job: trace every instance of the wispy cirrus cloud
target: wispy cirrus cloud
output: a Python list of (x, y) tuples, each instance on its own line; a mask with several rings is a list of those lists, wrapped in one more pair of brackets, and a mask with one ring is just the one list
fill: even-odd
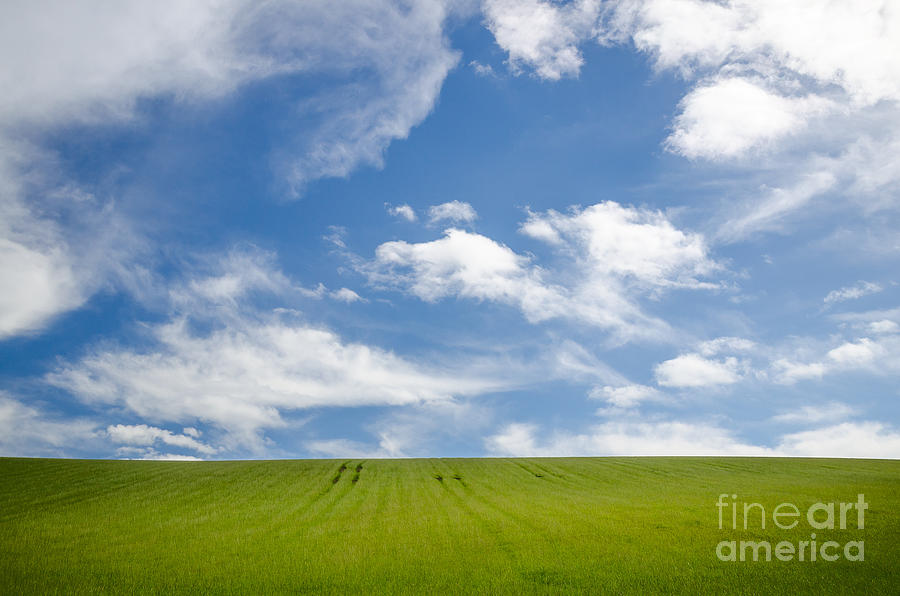
[(362, 165), (381, 166), (387, 145), (404, 137), (432, 111), (445, 77), (459, 59), (443, 34), (448, 8), (437, 0), (402, 6), (389, 1), (340, 3), (275, 1), (262, 4), (240, 0), (182, 3), (165, 0), (149, 4), (130, 1), (73, 5), (67, 2), (5, 3), (0, 10), (0, 109), (0, 247), (0, 276), (9, 283), (0, 300), (0, 338), (40, 331), (59, 315), (79, 307), (103, 286), (127, 290), (133, 284), (134, 260), (142, 241), (114, 198), (93, 198), (89, 182), (59, 177), (52, 152), (44, 145), (49, 133), (75, 125), (87, 127), (141, 126), (148, 116), (141, 107), (148, 100), (169, 101), (178, 109), (228, 97), (261, 80), (319, 76), (330, 81), (292, 99), (294, 119), (287, 121), (279, 145), (270, 147), (274, 167), (289, 193), (300, 194), (308, 183), (324, 177), (343, 177)]

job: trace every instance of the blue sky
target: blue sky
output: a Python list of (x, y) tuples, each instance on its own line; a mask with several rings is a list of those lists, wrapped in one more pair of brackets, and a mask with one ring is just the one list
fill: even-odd
[(0, 42), (0, 196), (0, 455), (132, 458), (225, 458), (704, 454), (900, 457), (900, 290), (896, 274), (900, 260), (900, 7), (894, 2), (640, 0), (600, 1), (228, 2), (3, 3)]

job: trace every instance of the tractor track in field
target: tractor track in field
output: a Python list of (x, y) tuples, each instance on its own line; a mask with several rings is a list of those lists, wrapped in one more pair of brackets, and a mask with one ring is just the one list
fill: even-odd
[[(312, 521), (326, 517), (354, 490), (361, 478), (361, 474), (364, 469), (365, 459), (352, 467), (353, 472), (351, 476), (347, 470), (351, 470), (351, 460), (345, 460), (337, 470), (324, 490), (320, 492), (316, 502), (320, 502), (324, 497), (329, 497), (328, 502), (310, 514), (307, 520)], [(350, 475), (350, 482), (341, 482), (345, 475)]]
[[(466, 483), (461, 475), (451, 466), (445, 462), (441, 462), (449, 469), (450, 473), (446, 475), (440, 474), (445, 479), (440, 483), (446, 494), (452, 497), (462, 510), (492, 537), (500, 550), (514, 563), (519, 563), (518, 558), (511, 542), (503, 537), (507, 532), (503, 527), (503, 520), (520, 529), (525, 529), (529, 535), (544, 540), (546, 528), (527, 519), (511, 513), (500, 505), (481, 495), (470, 485)], [(481, 512), (474, 506), (475, 502), (480, 506)]]

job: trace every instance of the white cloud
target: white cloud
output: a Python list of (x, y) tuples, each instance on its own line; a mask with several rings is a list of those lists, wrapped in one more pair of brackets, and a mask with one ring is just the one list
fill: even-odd
[(862, 338), (856, 342), (847, 342), (838, 347), (831, 350), (827, 353), (827, 357), (838, 365), (855, 368), (865, 366), (871, 363), (875, 360), (876, 356), (883, 352), (882, 348), (879, 344), (874, 342), (867, 338)]
[[(407, 6), (364, 0), (336, 4), (322, 0), (302, 2), (277, 1), (261, 4), (244, 0), (202, 0), (188, 4), (170, 0), (151, 3), (123, 1), (110, 6), (98, 1), (75, 6), (63, 1), (35, 3), (4, 3), (0, 20), (0, 85), (7, 91), (0, 100), (0, 127), (30, 125), (45, 127), (72, 121), (101, 122), (131, 118), (139, 98), (170, 95), (180, 100), (197, 101), (231, 92), (247, 81), (294, 73), (330, 73), (338, 83), (333, 91), (307, 98), (301, 107), (309, 115), (322, 116), (317, 127), (303, 126), (285, 166), (298, 190), (310, 180), (325, 176), (344, 176), (360, 164), (381, 165), (383, 151), (391, 141), (402, 138), (432, 110), (446, 73), (455, 65), (459, 56), (449, 48), (442, 29), (446, 11), (443, 2), (426, 0)], [(372, 76), (350, 82), (346, 74), (365, 70)]]
[(0, 237), (0, 306), (0, 339), (19, 334), (38, 330), (58, 314), (80, 306), (86, 298), (85, 292), (61, 247), (49, 247), (44, 251), (36, 250), (9, 239)]
[(66, 456), (74, 449), (84, 448), (97, 440), (97, 423), (86, 419), (53, 417), (40, 409), (22, 402), (0, 390), (0, 456)]
[(884, 334), (897, 333), (900, 329), (900, 325), (891, 320), (881, 320), (870, 322), (868, 328), (874, 334)]
[(900, 65), (895, 57), (900, 53), (900, 12), (892, 3), (879, 0), (865, 0), (854, 2), (831, 2), (827, 0), (809, 0), (787, 3), (776, 0), (735, 0), (724, 4), (702, 0), (641, 0), (619, 3), (613, 7), (615, 25), (630, 33), (637, 47), (654, 55), (660, 67), (690, 69), (713, 68), (731, 64), (744, 64), (766, 73), (766, 66), (785, 69), (790, 74), (840, 86), (856, 102), (874, 103), (882, 99), (900, 97)]
[(739, 204), (735, 211), (716, 233), (717, 239), (726, 242), (742, 240), (758, 232), (778, 230), (783, 227), (783, 220), (792, 213), (803, 213), (802, 208), (806, 206), (816, 197), (836, 187), (838, 179), (832, 171), (817, 170), (796, 176), (785, 187), (765, 188), (756, 196), (745, 204)]
[(581, 434), (555, 433), (542, 442), (538, 436), (537, 425), (516, 423), (508, 425), (498, 433), (487, 438), (485, 444), (489, 453), (500, 456), (593, 456), (616, 455), (638, 456), (643, 455), (705, 455), (772, 455), (772, 450), (740, 442), (729, 431), (713, 425), (682, 422), (626, 422), (614, 421), (592, 427), (589, 431)]
[(733, 384), (740, 380), (739, 363), (735, 358), (731, 357), (721, 361), (705, 358), (698, 354), (688, 353), (663, 362), (657, 365), (654, 370), (657, 381), (661, 386), (678, 387), (702, 387)]
[[(46, 378), (49, 383), (67, 390), (88, 404), (119, 406), (147, 421), (186, 424), (201, 421), (226, 431), (224, 448), (246, 447), (258, 451), (262, 446), (260, 434), (265, 429), (284, 425), (283, 412), (320, 406), (398, 405), (447, 400), (455, 396), (473, 395), (509, 386), (497, 371), (488, 371), (485, 365), (461, 364), (454, 369), (418, 364), (381, 348), (344, 341), (335, 332), (303, 322), (289, 312), (271, 314), (255, 311), (236, 299), (255, 287), (278, 287), (282, 276), (276, 269), (268, 272), (271, 282), (264, 282), (257, 275), (271, 265), (262, 258), (256, 265), (257, 272), (236, 283), (225, 265), (215, 277), (190, 281), (178, 292), (169, 321), (147, 326), (148, 345), (140, 350), (106, 345), (74, 362), (62, 364)], [(227, 287), (227, 300), (218, 300), (221, 294), (191, 290)], [(147, 429), (166, 444), (176, 439)], [(177, 440), (184, 446), (196, 438), (185, 436)]]
[(659, 399), (660, 395), (659, 391), (652, 387), (638, 384), (631, 384), (620, 386), (608, 386), (596, 387), (589, 393), (590, 397), (604, 400), (611, 406), (617, 408), (632, 408), (647, 400), (655, 399)]
[(818, 362), (806, 363), (800, 363), (781, 358), (773, 362), (772, 367), (775, 374), (774, 378), (777, 383), (786, 384), (793, 384), (800, 380), (815, 379), (821, 379), (827, 371), (826, 366), (822, 363)]
[(579, 0), (566, 4), (562, 4), (540, 0), (486, 0), (483, 5), (486, 24), (494, 35), (498, 45), (508, 53), (510, 66), (514, 72), (519, 72), (522, 66), (533, 68), (537, 75), (543, 79), (556, 80), (566, 76), (577, 76), (583, 61), (578, 45), (582, 38), (590, 34), (599, 13), (599, 2), (591, 0)]
[(339, 301), (347, 303), (359, 302), (364, 300), (359, 294), (352, 290), (344, 287), (331, 293), (332, 298)]
[(123, 1), (110, 6), (99, 1), (76, 5), (62, 1), (4, 3), (0, 20), (0, 86), (7, 90), (0, 102), (0, 122), (50, 124), (73, 120), (94, 121), (131, 117), (136, 98), (171, 93), (201, 96), (225, 92), (244, 79), (267, 74), (275, 68), (273, 61), (239, 53), (232, 27), (233, 21), (247, 4), (243, 2), (221, 2), (201, 0), (188, 5), (175, 1), (162, 0), (151, 4)]
[(720, 337), (708, 341), (702, 342), (698, 347), (698, 352), (704, 356), (708, 357), (727, 352), (731, 353), (738, 352), (749, 352), (754, 351), (757, 347), (755, 343), (744, 338), (734, 337)]
[(827, 403), (804, 406), (796, 410), (790, 411), (774, 416), (772, 420), (779, 423), (800, 424), (806, 424), (826, 422), (833, 422), (843, 420), (854, 415), (856, 410), (846, 404), (832, 401)]
[(792, 384), (800, 380), (820, 378), (827, 374), (837, 374), (863, 370), (880, 375), (896, 374), (900, 369), (900, 342), (895, 334), (887, 333), (872, 339), (866, 337), (858, 338), (852, 341), (846, 341), (827, 351), (821, 350), (818, 355), (806, 353), (798, 357), (783, 357), (774, 361), (771, 366), (776, 383)]
[(726, 429), (710, 424), (672, 421), (664, 422), (626, 422), (616, 421), (595, 426), (583, 433), (558, 432), (542, 439), (535, 424), (511, 423), (484, 441), (489, 453), (499, 456), (592, 456), (615, 455), (640, 456), (644, 455), (689, 456), (768, 456), (900, 458), (900, 433), (883, 423), (867, 421), (856, 423), (848, 422), (832, 426), (783, 435), (775, 447), (766, 447), (742, 442)]
[(428, 211), (430, 224), (435, 224), (444, 221), (449, 221), (453, 223), (469, 223), (477, 219), (477, 213), (469, 203), (455, 200), (430, 207)]
[(551, 210), (543, 214), (530, 212), (528, 220), (519, 228), (522, 233), (552, 245), (564, 245), (575, 258), (583, 263), (587, 273), (594, 277), (608, 277), (613, 276), (651, 286), (700, 288), (714, 286), (697, 279), (718, 271), (722, 268), (709, 257), (707, 245), (702, 235), (679, 230), (659, 211), (627, 207), (611, 201), (607, 201), (581, 209), (573, 209), (567, 215)]
[(145, 451), (139, 459), (145, 460), (162, 461), (203, 461), (202, 458), (183, 454), (163, 453), (159, 453), (152, 449), (150, 449)]
[(804, 127), (809, 116), (827, 111), (828, 101), (815, 96), (797, 98), (785, 97), (767, 90), (753, 82), (742, 78), (722, 78), (694, 89), (681, 101), (680, 112), (674, 120), (674, 131), (667, 141), (670, 148), (686, 157), (715, 159), (741, 156), (750, 150), (765, 148), (773, 142)]
[(391, 215), (407, 220), (405, 221), (414, 222), (417, 220), (417, 216), (413, 208), (407, 204), (401, 204), (403, 205), (396, 206), (386, 205), (388, 211)]
[(50, 0), (43, 2), (8, 2), (0, 5), (0, 169), (0, 291), (0, 338), (41, 330), (58, 315), (81, 306), (101, 287), (132, 285), (138, 268), (131, 260), (139, 242), (116, 210), (116, 201), (83, 200), (91, 194), (78, 188), (76, 180), (57, 180), (59, 168), (39, 146), (48, 133), (69, 125), (142, 125), (141, 99), (170, 98), (177, 108), (230, 94), (250, 82), (275, 77), (326, 75), (331, 84), (296, 101), (296, 124), (286, 120), (283, 132), (288, 144), (273, 148), (273, 163), (296, 193), (309, 182), (322, 177), (345, 176), (362, 164), (381, 166), (384, 151), (391, 141), (404, 138), (432, 110), (445, 77), (458, 59), (444, 35), (445, 4), (437, 0), (424, 0), (405, 7), (389, 1), (360, 0), (338, 4), (317, 0), (300, 3), (278, 0), (261, 4), (244, 0), (201, 0), (187, 4), (171, 0), (148, 3), (125, 0), (112, 5), (93, 0), (78, 5)]
[(371, 459), (393, 457), (384, 451), (362, 442), (346, 439), (322, 439), (318, 440), (307, 441), (304, 445), (311, 453), (318, 457), (333, 458)]
[(470, 401), (435, 401), (392, 409), (388, 414), (366, 425), (365, 430), (376, 438), (376, 442), (366, 442), (341, 438), (335, 439), (318, 439), (305, 442), (306, 448), (318, 455), (332, 457), (380, 458), (421, 457), (440, 455), (443, 441), (469, 441), (481, 434), (493, 417), (491, 410)]
[(498, 44), (508, 52), (513, 68), (528, 67), (547, 80), (577, 74), (583, 61), (578, 45), (593, 39), (604, 45), (632, 43), (636, 49), (651, 56), (658, 69), (673, 69), (688, 82), (689, 89), (682, 101), (666, 144), (669, 149), (692, 159), (724, 160), (766, 176), (772, 187), (729, 191), (729, 220), (722, 225), (719, 238), (728, 241), (741, 240), (753, 232), (778, 230), (791, 214), (805, 215), (803, 209), (812, 199), (829, 194), (851, 201), (832, 201), (836, 207), (855, 204), (863, 212), (898, 206), (896, 190), (900, 183), (900, 129), (896, 125), (900, 100), (900, 9), (886, 0), (784, 2), (780, 0), (626, 0), (602, 3), (587, 0), (566, 4), (532, 0), (528, 2), (486, 2), (485, 18)]
[(824, 299), (824, 303), (828, 305), (839, 302), (854, 300), (872, 294), (880, 292), (883, 290), (882, 286), (876, 283), (861, 281), (855, 285), (845, 287), (829, 292)]
[(643, 313), (635, 300), (647, 293), (655, 295), (669, 288), (705, 289), (721, 287), (699, 279), (722, 268), (709, 257), (703, 236), (679, 231), (659, 212), (630, 208), (607, 202), (565, 215), (552, 211), (542, 214), (531, 213), (521, 232), (548, 242), (565, 260), (565, 266), (547, 270), (532, 263), (532, 258), (521, 255), (485, 236), (456, 229), (447, 230), (444, 237), (435, 241), (412, 244), (402, 241), (387, 242), (377, 247), (374, 262), (358, 265), (374, 286), (401, 289), (426, 301), (433, 302), (449, 296), (491, 301), (518, 307), (532, 323), (555, 319), (575, 320), (609, 330), (622, 342), (637, 338), (658, 340), (670, 334), (666, 324)]
[(50, 154), (23, 140), (10, 141), (4, 134), (0, 121), (0, 340), (15, 335), (40, 331), (61, 313), (80, 307), (105, 281), (127, 286), (140, 276), (141, 267), (121, 268), (121, 262), (139, 252), (140, 241), (134, 239), (127, 225), (106, 205), (75, 185), (64, 183), (55, 172), (59, 166)]
[(885, 458), (896, 459), (900, 458), (900, 432), (880, 422), (865, 421), (856, 423), (847, 422), (832, 426), (785, 435), (776, 449), (785, 455), (819, 457), (836, 457)]
[(164, 429), (143, 424), (135, 425), (126, 425), (118, 424), (107, 426), (106, 433), (112, 442), (129, 445), (151, 446), (158, 442), (168, 445), (188, 449), (206, 454), (216, 454), (217, 449), (197, 440), (194, 435), (198, 433), (195, 428), (191, 434), (176, 434)]
[(496, 73), (494, 71), (491, 65), (487, 64), (483, 64), (475, 60), (471, 60), (469, 65), (474, 71), (478, 76), (485, 77), (496, 77)]

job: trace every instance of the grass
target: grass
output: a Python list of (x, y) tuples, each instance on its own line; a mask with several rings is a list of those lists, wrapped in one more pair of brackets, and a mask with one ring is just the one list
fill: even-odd
[[(900, 588), (900, 461), (725, 458), (575, 458), (555, 459), (302, 460), (186, 463), (17, 459), (0, 459), (0, 594), (139, 593), (512, 593), (839, 593), (896, 594)], [(793, 530), (777, 530), (770, 521), (762, 531), (756, 514), (747, 531), (719, 530), (716, 500), (721, 493), (737, 494), (739, 501), (761, 503), (769, 514), (779, 502), (793, 502), (803, 511), (815, 502), (855, 501), (860, 492), (869, 504), (864, 531), (855, 528), (855, 513), (849, 530), (812, 530), (804, 520)], [(819, 542), (865, 540), (865, 561), (721, 562), (714, 553), (720, 540), (806, 541), (814, 531)]]

